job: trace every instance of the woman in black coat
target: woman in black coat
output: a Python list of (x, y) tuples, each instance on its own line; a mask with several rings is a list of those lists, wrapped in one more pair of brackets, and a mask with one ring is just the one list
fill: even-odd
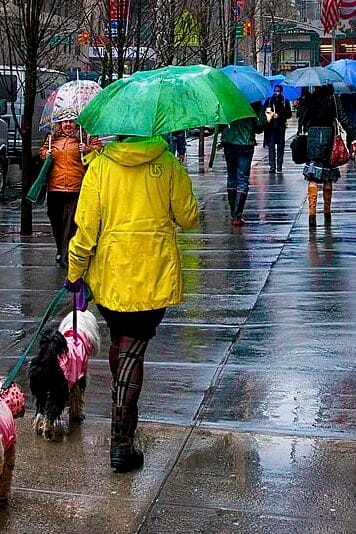
[(308, 160), (303, 171), (305, 178), (308, 182), (309, 220), (309, 225), (312, 227), (316, 226), (316, 211), (318, 188), (318, 184), (322, 184), (323, 188), (324, 210), (324, 218), (325, 222), (331, 222), (331, 216), (332, 184), (336, 182), (340, 176), (340, 172), (338, 168), (331, 167), (330, 159), (332, 146), (334, 135), (334, 122), (337, 117), (345, 129), (349, 130), (349, 122), (342, 108), (340, 101), (335, 97), (332, 84), (326, 86), (316, 87), (314, 93), (311, 94), (306, 101), (306, 105), (300, 126), (308, 133), (307, 148)]

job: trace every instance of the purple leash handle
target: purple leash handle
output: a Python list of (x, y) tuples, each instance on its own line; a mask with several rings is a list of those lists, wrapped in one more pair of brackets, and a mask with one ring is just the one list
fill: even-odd
[(73, 293), (73, 334), (74, 340), (76, 343), (77, 339), (77, 316), (76, 297), (76, 293)]

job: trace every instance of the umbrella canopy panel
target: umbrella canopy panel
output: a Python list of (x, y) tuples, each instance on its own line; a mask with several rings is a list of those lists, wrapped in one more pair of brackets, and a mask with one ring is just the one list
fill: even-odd
[(50, 130), (52, 123), (61, 121), (67, 119), (76, 119), (87, 104), (101, 91), (101, 87), (96, 82), (88, 80), (75, 80), (64, 84), (52, 92), (45, 105), (41, 116), (39, 128), (43, 130)]
[(267, 78), (251, 67), (247, 66), (241, 66), (229, 65), (220, 69), (236, 86), (250, 103), (263, 100), (268, 95), (270, 88), (270, 84)]
[(330, 69), (339, 74), (347, 85), (356, 86), (356, 60), (346, 59), (342, 59), (333, 62), (329, 64), (326, 68)]
[(171, 66), (149, 71), (137, 72), (128, 78), (116, 81), (108, 86), (92, 100), (80, 115), (78, 121), (91, 135), (126, 135), (151, 136), (208, 125), (228, 124), (237, 119), (255, 115), (245, 98), (228, 78), (216, 69), (202, 65), (181, 67)]
[(284, 83), (287, 85), (291, 85), (297, 87), (314, 87), (326, 85), (331, 84), (342, 81), (341, 76), (335, 72), (329, 69), (322, 67), (307, 67), (305, 68), (297, 69), (287, 74)]

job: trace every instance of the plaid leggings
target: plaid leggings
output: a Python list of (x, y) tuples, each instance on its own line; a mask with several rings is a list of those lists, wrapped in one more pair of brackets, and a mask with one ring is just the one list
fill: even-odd
[(143, 368), (144, 356), (148, 342), (147, 340), (140, 340), (124, 336), (118, 338), (113, 338), (111, 344), (109, 352), (109, 359), (110, 367), (113, 378), (113, 401), (116, 406), (136, 407), (142, 387), (143, 377)]

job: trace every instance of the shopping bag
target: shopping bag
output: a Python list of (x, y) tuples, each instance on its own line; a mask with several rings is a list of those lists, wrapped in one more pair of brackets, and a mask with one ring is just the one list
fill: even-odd
[(350, 159), (350, 155), (346, 145), (341, 135), (339, 122), (336, 119), (335, 124), (335, 134), (333, 140), (330, 159), (330, 164), (332, 168), (341, 166), (347, 163)]
[(307, 135), (301, 134), (294, 137), (290, 145), (291, 150), (292, 154), (292, 159), (294, 163), (299, 164), (305, 163), (307, 160)]
[(31, 202), (40, 204), (44, 202), (45, 198), (47, 183), (49, 175), (52, 165), (53, 161), (53, 157), (51, 155), (47, 155), (44, 161), (38, 176), (34, 183), (32, 185), (26, 197)]

